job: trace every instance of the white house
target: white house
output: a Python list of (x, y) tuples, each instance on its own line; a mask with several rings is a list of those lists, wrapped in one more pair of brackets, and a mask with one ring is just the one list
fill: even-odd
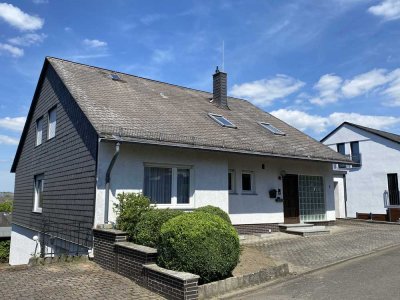
[(253, 105), (249, 101), (227, 97), (227, 74), (217, 70), (213, 77), (213, 93), (205, 92), (55, 58), (46, 58), (12, 168), (16, 174), (14, 214), (12, 228), (10, 264), (27, 263), (32, 253), (43, 255), (71, 251), (87, 251), (91, 249), (91, 227), (116, 221), (113, 208), (118, 192), (142, 192), (161, 208), (169, 207), (188, 211), (209, 204), (219, 207), (228, 212), (236, 229), (241, 233), (277, 231), (277, 223), (315, 222), (328, 223), (335, 220), (332, 163), (352, 163), (349, 159)]
[(398, 212), (400, 207), (398, 176), (400, 172), (400, 135), (382, 131), (347, 122), (346, 121), (321, 140), (321, 142), (344, 155), (349, 155), (355, 163), (354, 165), (340, 164), (334, 164), (335, 176), (335, 185), (336, 213), (337, 217), (360, 217), (365, 217), (365, 214), (373, 214), (375, 219), (388, 220), (398, 220), (400, 216)]

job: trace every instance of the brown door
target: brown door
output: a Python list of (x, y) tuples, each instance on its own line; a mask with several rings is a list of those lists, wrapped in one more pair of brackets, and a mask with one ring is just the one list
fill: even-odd
[(290, 224), (295, 223), (300, 223), (299, 212), (299, 204), (298, 181), (298, 175), (288, 174), (283, 177), (283, 197), (284, 219), (284, 223)]

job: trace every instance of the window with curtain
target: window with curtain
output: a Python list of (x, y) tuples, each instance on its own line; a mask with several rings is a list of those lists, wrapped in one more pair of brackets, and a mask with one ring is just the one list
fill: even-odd
[(152, 202), (159, 204), (171, 204), (171, 200), (172, 192), (171, 194), (172, 182), (172, 168), (149, 167), (145, 167), (144, 174), (145, 179), (144, 182), (144, 195), (150, 198)]
[(144, 185), (143, 194), (151, 199), (152, 202), (158, 204), (170, 205), (175, 206), (173, 205), (190, 204), (190, 199), (191, 184), (190, 179), (190, 168), (160, 167), (146, 166), (144, 169)]

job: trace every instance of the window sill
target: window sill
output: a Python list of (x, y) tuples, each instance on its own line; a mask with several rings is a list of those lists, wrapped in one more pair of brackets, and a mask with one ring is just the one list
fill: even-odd
[(241, 195), (242, 195), (257, 196), (258, 194), (254, 192), (242, 192)]
[(42, 210), (32, 210), (32, 213), (38, 214), (42, 214)]
[(163, 208), (180, 209), (195, 209), (194, 204), (191, 203), (187, 204), (160, 204), (154, 203), (154, 205), (158, 208)]
[(238, 195), (238, 193), (236, 192), (229, 192), (229, 195)]

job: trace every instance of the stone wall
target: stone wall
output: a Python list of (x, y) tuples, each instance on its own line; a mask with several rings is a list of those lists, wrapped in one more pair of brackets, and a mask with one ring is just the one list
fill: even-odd
[(135, 244), (127, 241), (127, 234), (123, 231), (112, 229), (93, 229), (94, 241), (94, 261), (104, 268), (115, 272), (131, 279), (149, 289), (170, 299), (184, 299), (186, 300), (198, 298), (198, 284), (199, 276), (193, 274), (168, 270), (160, 267), (155, 264), (157, 257), (157, 251), (156, 249)]

